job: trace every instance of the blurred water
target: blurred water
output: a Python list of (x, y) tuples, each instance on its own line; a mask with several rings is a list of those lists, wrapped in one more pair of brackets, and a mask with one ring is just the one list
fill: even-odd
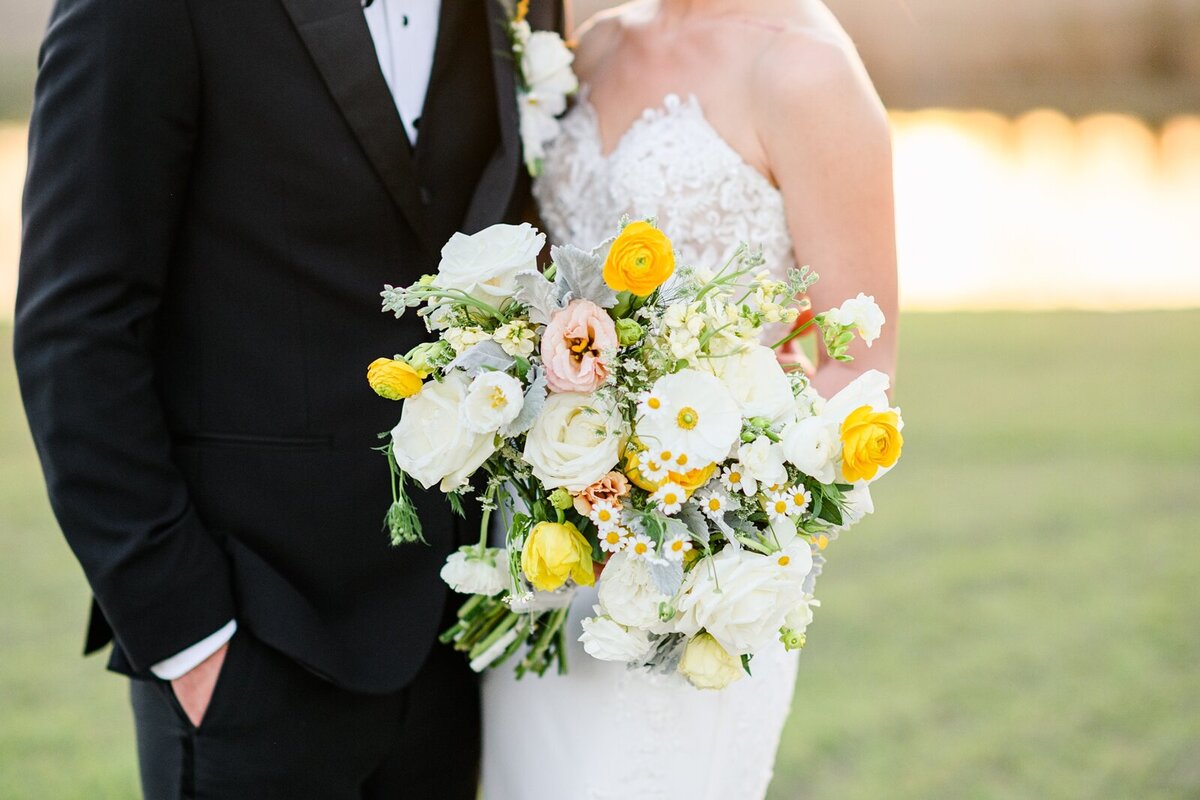
[[(1075, 121), (1053, 111), (1033, 111), (1014, 120), (988, 112), (927, 110), (894, 113), (897, 207), (903, 305), (910, 309), (1067, 307), (1109, 309), (1200, 306), (1200, 116), (1179, 116), (1155, 131), (1132, 116), (1102, 115)], [(25, 131), (21, 126), (0, 127), (0, 319), (11, 318), (19, 234), (19, 200), (25, 165)]]

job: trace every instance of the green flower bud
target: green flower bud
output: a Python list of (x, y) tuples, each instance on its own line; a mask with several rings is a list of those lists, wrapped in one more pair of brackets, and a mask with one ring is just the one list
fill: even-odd
[(421, 343), (415, 347), (405, 356), (405, 360), (417, 371), (426, 375), (433, 373), (440, 367), (452, 360), (453, 356), (453, 350), (449, 343), (443, 340)]
[(559, 487), (552, 492), (549, 496), (549, 500), (552, 506), (558, 510), (563, 511), (573, 507), (573, 498), (569, 491), (561, 487)]
[(644, 334), (644, 328), (638, 323), (632, 319), (626, 318), (616, 320), (615, 325), (618, 341), (621, 346), (629, 346), (635, 344), (640, 341)]
[(780, 640), (784, 645), (786, 651), (800, 650), (806, 645), (806, 635), (803, 633), (799, 633), (787, 628), (782, 628), (780, 632)]

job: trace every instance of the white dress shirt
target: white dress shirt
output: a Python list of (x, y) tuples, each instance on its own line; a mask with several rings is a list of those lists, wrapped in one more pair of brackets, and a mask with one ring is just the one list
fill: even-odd
[[(416, 144), (420, 120), (433, 64), (438, 32), (441, 0), (374, 0), (363, 11), (373, 41), (381, 69), (411, 143)], [(231, 640), (237, 629), (237, 620), (231, 620), (220, 629), (179, 653), (152, 666), (151, 671), (162, 680), (175, 680), (189, 672)]]

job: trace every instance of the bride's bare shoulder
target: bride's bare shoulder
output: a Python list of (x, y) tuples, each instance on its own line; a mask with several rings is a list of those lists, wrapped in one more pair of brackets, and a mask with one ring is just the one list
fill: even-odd
[(853, 42), (830, 12), (820, 3), (803, 2), (803, 13), (788, 19), (766, 40), (751, 69), (750, 84), (754, 107), (764, 113), (755, 115), (763, 124), (794, 131), (796, 124), (817, 123), (845, 132), (848, 128), (867, 136), (887, 135), (886, 114)]

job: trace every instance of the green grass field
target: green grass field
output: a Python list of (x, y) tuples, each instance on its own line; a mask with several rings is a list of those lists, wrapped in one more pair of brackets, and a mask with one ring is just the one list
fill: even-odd
[[(910, 315), (904, 320), (900, 392), (908, 443), (903, 464), (876, 488), (878, 515), (833, 545), (819, 591), (824, 604), (811, 631), (772, 798), (1200, 798), (1200, 365), (1200, 312), (1117, 315)], [(51, 519), (19, 407), (6, 328), (0, 339), (0, 687), (0, 798), (127, 798), (136, 794), (131, 728), (121, 679), (104, 673), (100, 660), (78, 658), (87, 595), (84, 582)]]

